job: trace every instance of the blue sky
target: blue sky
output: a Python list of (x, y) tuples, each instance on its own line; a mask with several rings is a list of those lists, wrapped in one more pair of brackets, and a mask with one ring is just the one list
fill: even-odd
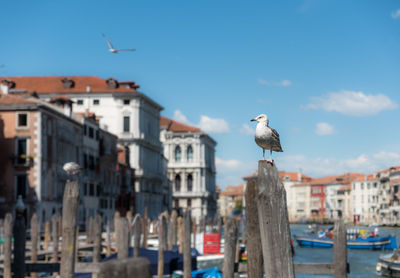
[[(200, 127), (216, 139), (217, 185), (222, 186), (242, 184), (242, 177), (251, 173), (257, 168), (257, 162), (262, 156), (262, 150), (254, 144), (253, 134), (255, 126), (249, 119), (266, 112), (270, 119), (270, 125), (280, 133), (284, 153), (274, 153), (273, 157), (279, 170), (294, 171), (301, 169), (306, 174), (317, 177), (348, 172), (367, 173), (394, 165), (400, 165), (400, 1), (343, 1), (321, 0), (269, 1), (169, 1), (7, 1), (2, 5), (3, 11), (0, 22), (3, 27), (0, 52), (0, 74), (9, 76), (34, 75), (94, 75), (106, 78), (113, 76), (118, 80), (133, 80), (141, 85), (141, 91), (166, 108), (161, 114)], [(113, 54), (108, 51), (102, 33), (106, 34), (116, 48), (136, 48), (137, 52)]]

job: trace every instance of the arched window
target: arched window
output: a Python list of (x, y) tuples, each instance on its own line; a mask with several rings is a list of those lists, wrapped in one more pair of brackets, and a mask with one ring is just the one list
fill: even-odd
[(191, 145), (189, 145), (187, 149), (187, 159), (188, 161), (192, 161), (193, 157), (193, 149)]
[(187, 177), (187, 188), (190, 193), (193, 189), (193, 178), (191, 174), (190, 173)]
[(180, 161), (181, 159), (181, 150), (180, 146), (176, 146), (175, 151), (175, 161)]
[(177, 174), (175, 178), (175, 191), (178, 192), (180, 191), (181, 187), (181, 178), (179, 174)]

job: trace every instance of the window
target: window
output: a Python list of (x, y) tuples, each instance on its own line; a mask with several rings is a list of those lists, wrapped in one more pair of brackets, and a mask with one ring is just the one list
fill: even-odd
[(129, 105), (130, 104), (130, 100), (128, 99), (124, 99), (123, 102), (124, 105)]
[(78, 99), (77, 101), (77, 105), (83, 105), (83, 100), (82, 99)]
[(364, 188), (364, 183), (361, 183), (361, 190), (365, 189)]
[(94, 192), (94, 185), (95, 184), (91, 183), (89, 189), (89, 196), (94, 196), (95, 195)]
[(193, 178), (191, 174), (190, 173), (187, 177), (187, 189), (190, 193), (193, 189)]
[(130, 130), (130, 117), (128, 116), (124, 116), (123, 119), (123, 131), (125, 132), (129, 132)]
[(193, 157), (193, 149), (191, 145), (189, 145), (187, 149), (187, 159), (188, 161), (192, 161)]
[(191, 199), (188, 199), (187, 202), (187, 207), (190, 208), (191, 208)]
[(100, 101), (99, 99), (94, 99), (93, 101), (93, 105), (99, 105)]
[(89, 135), (88, 133), (89, 138), (94, 138), (94, 129), (91, 127), (89, 127)]
[(16, 142), (16, 148), (17, 164), (26, 164), (27, 160), (27, 139), (25, 138), (18, 138)]
[(175, 178), (175, 191), (178, 192), (180, 191), (181, 185), (181, 178), (179, 174), (177, 174)]
[(20, 128), (24, 128), (28, 127), (28, 114), (26, 113), (18, 113), (17, 116), (18, 120), (17, 121), (17, 127)]
[(16, 196), (15, 196), (17, 199), (20, 194), (24, 200), (25, 199), (27, 194), (26, 195), (27, 187), (27, 175), (23, 174), (24, 175), (17, 175), (16, 178)]
[(87, 185), (88, 187), (87, 183), (84, 183), (83, 190), (84, 188), (84, 196), (88, 195), (87, 194)]
[(367, 183), (367, 188), (370, 189), (371, 188), (371, 184), (369, 183)]
[(180, 146), (176, 146), (175, 151), (175, 161), (180, 161), (181, 159), (181, 150)]
[(84, 134), (86, 137), (87, 133), (87, 127), (85, 124), (83, 127)]
[(178, 208), (179, 206), (179, 200), (177, 199), (175, 199), (174, 203), (175, 201), (175, 208)]
[(99, 140), (99, 130), (96, 130), (96, 140)]

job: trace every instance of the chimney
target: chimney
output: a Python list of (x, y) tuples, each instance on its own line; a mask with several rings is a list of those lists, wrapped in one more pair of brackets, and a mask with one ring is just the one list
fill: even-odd
[(86, 92), (89, 93), (91, 92), (91, 88), (88, 84), (86, 87)]
[(8, 94), (9, 90), (9, 87), (8, 80), (4, 79), (1, 81), (0, 88), (2, 93), (4, 94)]
[(302, 179), (302, 175), (300, 167), (298, 170), (297, 177), (297, 178), (300, 183)]

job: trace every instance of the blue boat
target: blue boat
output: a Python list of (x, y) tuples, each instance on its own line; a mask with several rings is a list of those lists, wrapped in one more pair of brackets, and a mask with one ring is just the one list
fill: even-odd
[[(397, 244), (396, 240), (395, 235), (387, 235), (389, 236), (378, 237), (374, 237), (370, 236), (366, 237), (359, 237), (355, 239), (347, 240), (347, 247), (350, 249), (355, 249), (378, 250), (392, 250), (397, 248)], [(305, 247), (326, 248), (333, 248), (333, 239), (326, 237), (320, 237), (316, 235), (300, 235), (302, 236), (295, 235), (294, 237), (299, 246)]]

